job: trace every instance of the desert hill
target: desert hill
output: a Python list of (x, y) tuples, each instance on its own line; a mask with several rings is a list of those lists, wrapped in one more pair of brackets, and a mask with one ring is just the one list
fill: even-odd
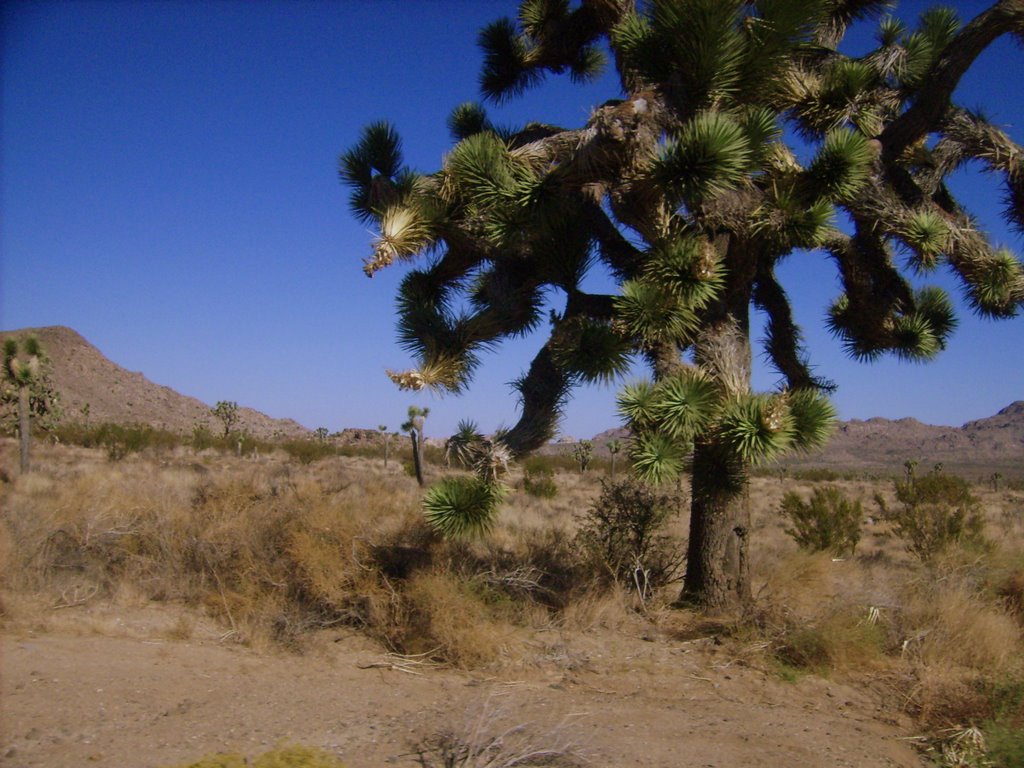
[[(10, 336), (37, 335), (51, 361), (54, 384), (61, 397), (61, 403), (67, 420), (83, 420), (82, 407), (88, 404), (88, 422), (143, 423), (181, 433), (188, 433), (197, 425), (206, 424), (217, 430), (218, 424), (210, 413), (210, 406), (195, 398), (183, 395), (168, 387), (151, 382), (140, 372), (131, 372), (111, 361), (99, 350), (74, 330), (61, 326), (0, 331), (0, 340)], [(251, 408), (239, 407), (239, 429), (259, 438), (269, 438), (276, 435), (292, 437), (308, 434), (309, 430), (291, 419), (275, 419)]]

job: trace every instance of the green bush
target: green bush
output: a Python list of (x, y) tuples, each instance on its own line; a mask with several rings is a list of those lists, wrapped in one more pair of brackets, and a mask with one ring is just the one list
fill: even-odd
[(296, 439), (283, 442), (279, 445), (288, 455), (306, 465), (328, 457), (337, 455), (338, 451), (333, 445), (316, 440), (302, 439)]
[(552, 464), (545, 456), (531, 456), (524, 463), (524, 475), (523, 486), (526, 493), (532, 496), (540, 498), (554, 498), (558, 492), (558, 488), (554, 478), (554, 468)]
[(589, 511), (580, 517), (576, 541), (580, 548), (600, 572), (619, 582), (635, 587), (643, 598), (649, 592), (681, 578), (684, 559), (681, 542), (664, 532), (671, 517), (678, 512), (680, 500), (670, 495), (658, 494), (649, 486), (632, 477), (618, 482), (603, 480), (601, 495)]
[(69, 424), (60, 426), (56, 431), (56, 437), (63, 443), (92, 448), (104, 448), (111, 460), (119, 460), (133, 453), (139, 453), (147, 449), (157, 450), (173, 448), (181, 444), (181, 438), (173, 432), (143, 424), (126, 424), (103, 423), (95, 425)]
[(988, 748), (987, 757), (992, 768), (1017, 768), (1024, 765), (1024, 728), (1014, 726), (1004, 722), (996, 722), (984, 729)]
[(895, 489), (898, 506), (890, 511), (881, 495), (875, 497), (884, 517), (893, 522), (896, 535), (903, 539), (908, 550), (924, 561), (930, 560), (953, 544), (979, 545), (983, 543), (982, 531), (984, 524), (978, 499), (972, 494), (970, 484), (961, 478), (939, 472), (933, 472), (918, 478), (910, 477), (903, 481), (895, 481)]
[(814, 552), (829, 551), (837, 555), (848, 553), (852, 555), (861, 536), (861, 528), (864, 515), (860, 501), (850, 501), (836, 486), (825, 486), (814, 489), (811, 499), (805, 502), (796, 492), (788, 492), (782, 500), (781, 513), (791, 524), (784, 531), (793, 538), (800, 548)]

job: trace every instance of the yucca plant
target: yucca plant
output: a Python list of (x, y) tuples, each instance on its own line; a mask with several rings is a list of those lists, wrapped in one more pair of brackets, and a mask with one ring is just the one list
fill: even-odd
[[(540, 84), (551, 73), (586, 81), (607, 62), (616, 68), (621, 94), (593, 110), (584, 126), (495, 127), (483, 106), (461, 104), (449, 120), (455, 144), (436, 173), (415, 173), (403, 163), (397, 132), (385, 123), (372, 124), (340, 163), (355, 214), (380, 228), (365, 270), (371, 274), (397, 260), (418, 260), (399, 288), (399, 341), (416, 356), (416, 367), (390, 376), (402, 388), (460, 392), (471, 380), (483, 350), (538, 328), (550, 317), (550, 335), (515, 388), (523, 403), (520, 420), (496, 439), (516, 458), (537, 449), (556, 433), (561, 406), (576, 385), (618, 378), (633, 358), (647, 361), (651, 380), (624, 388), (619, 404), (634, 432), (630, 452), (636, 471), (649, 480), (669, 482), (692, 470), (691, 526), (684, 597), (709, 608), (725, 607), (746, 591), (743, 563), (749, 525), (742, 500), (749, 467), (790, 450), (809, 450), (825, 441), (834, 414), (826, 396), (832, 383), (813, 374), (776, 265), (794, 251), (817, 249), (836, 265), (842, 286), (827, 323), (851, 356), (868, 361), (886, 353), (921, 362), (943, 350), (957, 324), (948, 298), (937, 289), (914, 290), (909, 277), (947, 267), (960, 282), (970, 308), (987, 317), (1012, 317), (1024, 303), (1024, 268), (1009, 252), (995, 248), (945, 182), (953, 171), (974, 159), (1006, 182), (1007, 218), (1024, 227), (1024, 153), (1005, 131), (951, 100), (964, 72), (995, 39), (1024, 30), (1019, 0), (1000, 0), (964, 26), (949, 12), (926, 13), (916, 28), (882, 18), (876, 49), (854, 58), (838, 50), (848, 26), (882, 16), (887, 0), (610, 0), (523, 0), (518, 19), (502, 19), (482, 31), (482, 94), (498, 104)], [(757, 393), (751, 389), (751, 307), (766, 315), (765, 353), (782, 378), (777, 392)], [(597, 265), (617, 280), (618, 289), (602, 295), (584, 288), (587, 273)], [(544, 303), (563, 295), (565, 304), (549, 311)]]
[(447, 477), (435, 484), (426, 492), (423, 503), (426, 520), (433, 529), (447, 538), (466, 538), (480, 536), (490, 531), (495, 523), (498, 509), (505, 491), (500, 483), (476, 476)]
[(457, 465), (467, 469), (472, 466), (476, 457), (476, 448), (485, 440), (474, 421), (468, 420), (462, 420), (458, 423), (456, 433), (449, 437), (445, 446), (445, 461), (448, 466)]

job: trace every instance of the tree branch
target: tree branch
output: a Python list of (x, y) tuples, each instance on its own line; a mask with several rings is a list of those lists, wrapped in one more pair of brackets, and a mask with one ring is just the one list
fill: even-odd
[(932, 67), (910, 108), (885, 128), (879, 138), (883, 147), (883, 157), (889, 166), (909, 146), (923, 137), (941, 122), (950, 104), (950, 99), (960, 80), (977, 57), (996, 39), (1005, 33), (1024, 32), (1024, 0), (1001, 0), (963, 27), (943, 51)]

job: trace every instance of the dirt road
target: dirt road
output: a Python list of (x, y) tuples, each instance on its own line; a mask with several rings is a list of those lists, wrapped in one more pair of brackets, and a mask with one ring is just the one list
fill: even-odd
[(254, 757), (282, 741), (324, 748), (338, 754), (350, 768), (417, 764), (410, 747), (441, 727), (460, 728), (486, 710), (496, 713), (493, 728), (524, 724), (534, 741), (559, 737), (574, 739), (595, 766), (643, 766), (647, 768), (786, 766), (922, 766), (902, 731), (866, 693), (809, 675), (791, 683), (731, 660), (710, 642), (620, 637), (540, 640), (535, 665), (494, 675), (396, 665), (381, 650), (357, 635), (330, 638), (305, 655), (266, 653), (205, 640), (182, 641), (56, 632), (19, 632), (2, 636), (2, 740), (0, 764), (14, 768), (80, 766), (139, 768), (185, 764), (216, 751), (236, 751)]

